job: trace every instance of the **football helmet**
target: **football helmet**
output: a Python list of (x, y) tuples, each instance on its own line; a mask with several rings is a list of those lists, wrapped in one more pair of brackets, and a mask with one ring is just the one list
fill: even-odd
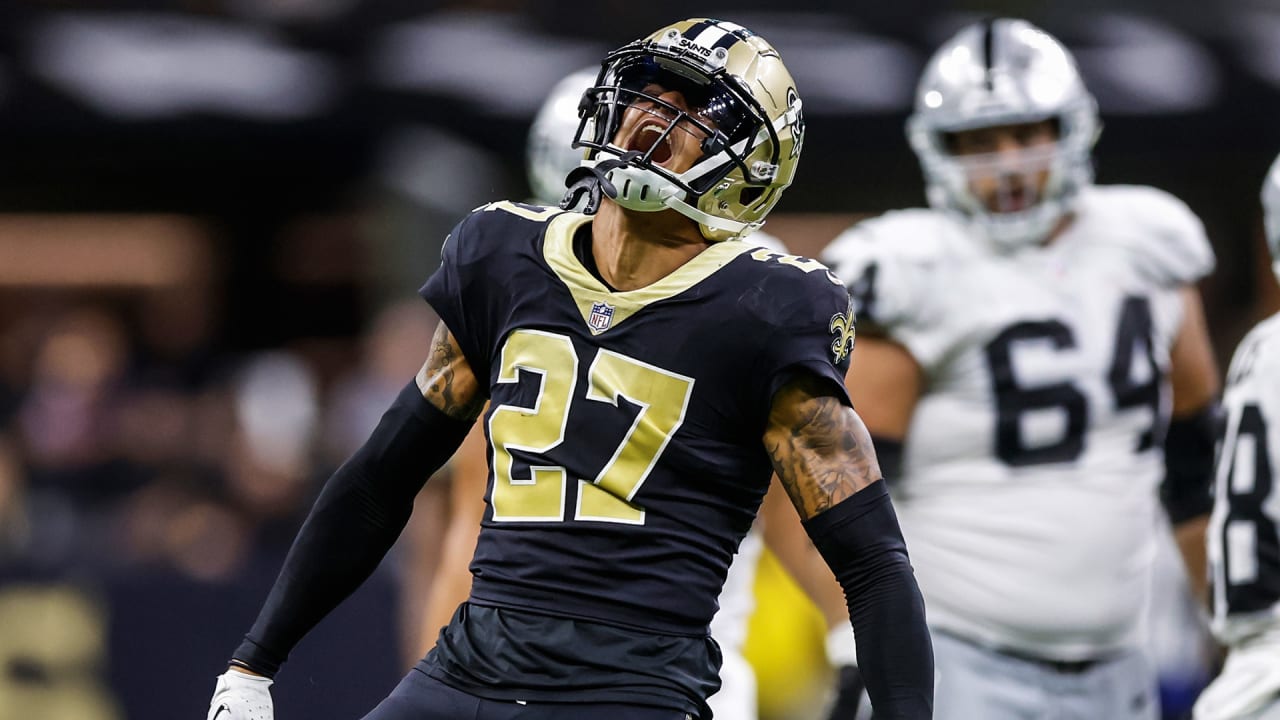
[[(573, 185), (564, 202), (570, 204), (578, 192), (590, 192), (587, 211), (593, 213), (602, 191), (623, 207), (637, 211), (675, 210), (698, 223), (703, 237), (710, 241), (737, 239), (758, 228), (794, 177), (804, 137), (804, 123), (795, 83), (773, 46), (741, 25), (718, 20), (697, 18), (671, 24), (606, 56), (594, 86), (583, 97), (580, 122), (574, 146), (587, 148), (586, 158), (569, 182)], [(626, 109), (640, 101), (665, 126), (649, 147), (641, 149), (618, 146), (618, 133)], [(699, 139), (702, 155), (685, 171), (677, 173), (659, 164), (672, 132), (689, 132)], [(655, 87), (682, 93), (687, 109), (661, 99), (648, 91)]]
[[(945, 43), (929, 60), (917, 88), (914, 110), (907, 123), (907, 137), (921, 164), (930, 206), (955, 211), (971, 219), (985, 236), (997, 246), (1006, 248), (1041, 242), (1069, 208), (1079, 190), (1093, 181), (1090, 153), (1100, 131), (1096, 101), (1086, 89), (1073, 58), (1059, 41), (1025, 20), (1001, 18), (968, 25)], [(949, 152), (948, 134), (981, 128), (1046, 121), (1055, 120), (1059, 138), (1046, 150), (1026, 149), (1012, 162), (1002, 154), (960, 156)], [(1022, 207), (1005, 212), (992, 212), (972, 190), (971, 182), (974, 172), (1033, 175), (1047, 170), (1046, 185)]]
[(1280, 157), (1277, 157), (1270, 168), (1264, 181), (1261, 194), (1264, 213), (1264, 225), (1266, 237), (1273, 261), (1272, 267), (1275, 275), (1280, 281)]
[(583, 160), (584, 150), (573, 146), (574, 137), (580, 123), (579, 107), (584, 92), (593, 85), (598, 73), (595, 68), (584, 68), (565, 77), (552, 88), (532, 123), (526, 147), (526, 170), (534, 201), (553, 205), (559, 203), (566, 190), (566, 178)]

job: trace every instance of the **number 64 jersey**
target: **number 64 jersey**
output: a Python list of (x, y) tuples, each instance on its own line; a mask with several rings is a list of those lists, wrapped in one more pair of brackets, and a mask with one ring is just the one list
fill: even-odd
[(1088, 659), (1138, 642), (1139, 621), (1147, 591), (1163, 469), (1161, 444), (1171, 405), (1165, 373), (1184, 310), (1180, 289), (1211, 271), (1214, 259), (1200, 223), (1182, 203), (1156, 189), (1110, 185), (1082, 190), (1072, 224), (1050, 244), (1000, 255), (954, 216), (934, 210), (900, 210), (855, 226), (830, 244), (823, 258), (849, 285), (863, 333), (878, 332), (907, 348), (923, 370), (922, 390), (905, 439), (902, 476), (890, 487), (933, 626), (987, 645), (1056, 660)]

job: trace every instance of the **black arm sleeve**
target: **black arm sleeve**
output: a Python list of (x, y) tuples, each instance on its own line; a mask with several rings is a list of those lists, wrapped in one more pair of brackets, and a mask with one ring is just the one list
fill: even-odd
[(807, 532), (843, 587), (851, 620), (857, 639), (858, 664), (877, 720), (932, 718), (934, 668), (932, 647), (925, 621), (924, 603), (910, 565), (906, 547), (883, 480), (879, 480), (838, 505), (804, 522)]
[(1211, 403), (1191, 414), (1175, 418), (1170, 423), (1165, 442), (1165, 476), (1160, 488), (1160, 497), (1172, 524), (1176, 525), (1209, 513), (1212, 509), (1213, 499), (1211, 488), (1214, 465), (1215, 444), (1217, 439), (1220, 414), (1218, 403)]
[(470, 429), (471, 423), (449, 417), (426, 401), (415, 382), (411, 382), (401, 392), (364, 445), (329, 478), (286, 557), (284, 565), (254, 625), (233, 656), (233, 662), (272, 678), (298, 641), (370, 575), (404, 529), (412, 510), (414, 499), (428, 478), (453, 454)]

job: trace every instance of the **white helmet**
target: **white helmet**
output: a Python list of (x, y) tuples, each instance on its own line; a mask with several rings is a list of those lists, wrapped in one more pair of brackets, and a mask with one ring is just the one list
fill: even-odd
[(1271, 165), (1263, 184), (1261, 196), (1264, 213), (1264, 225), (1267, 242), (1273, 261), (1272, 268), (1278, 280), (1280, 280), (1280, 156)]
[[(1046, 32), (1021, 19), (995, 19), (967, 26), (945, 43), (930, 59), (917, 88), (915, 108), (907, 124), (908, 140), (921, 161), (930, 206), (956, 211), (970, 218), (995, 245), (1006, 248), (1041, 242), (1069, 208), (1079, 190), (1093, 181), (1090, 153), (1100, 131), (1096, 102), (1084, 85), (1075, 62), (1064, 46)], [(1046, 121), (1055, 119), (1059, 138), (1048, 153), (1025, 158), (1048, 170), (1047, 186), (1028, 208), (1007, 212), (993, 212), (971, 191), (969, 174), (977, 166), (997, 167), (992, 156), (954, 156), (947, 145), (949, 133), (988, 127)]]
[[(574, 144), (589, 149), (587, 159), (571, 180), (571, 193), (589, 192), (588, 212), (593, 212), (602, 191), (623, 207), (643, 212), (673, 209), (697, 222), (703, 237), (710, 241), (736, 239), (758, 228), (793, 179), (803, 141), (804, 123), (795, 83), (773, 46), (742, 26), (719, 20), (697, 18), (676, 22), (607, 55), (596, 83), (584, 98), (584, 115)], [(665, 108), (674, 119), (648, 152), (630, 151), (613, 143), (626, 108), (638, 99)], [(703, 134), (702, 155), (689, 169), (677, 175), (650, 159), (668, 135), (688, 122)], [(643, 91), (650, 82), (681, 91), (691, 105), (716, 122), (713, 127), (678, 107)]]
[(558, 204), (566, 191), (566, 176), (583, 161), (585, 150), (573, 146), (574, 137), (580, 123), (579, 108), (585, 91), (593, 86), (598, 73), (595, 68), (585, 68), (570, 74), (556, 84), (545, 99), (531, 126), (526, 148), (526, 169), (534, 200), (541, 203)]

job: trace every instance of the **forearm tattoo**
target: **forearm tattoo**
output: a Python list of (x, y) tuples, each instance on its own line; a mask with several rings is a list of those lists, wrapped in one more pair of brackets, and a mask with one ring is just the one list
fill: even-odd
[(802, 518), (809, 518), (833, 506), (881, 477), (869, 433), (854, 410), (830, 394), (820, 394), (820, 389), (797, 384), (778, 392), (765, 437), (765, 444), (775, 471)]
[(453, 337), (442, 322), (435, 333), (429, 358), (418, 374), (417, 383), (428, 401), (450, 417), (466, 420), (474, 420), (482, 410), (485, 400), (478, 381)]

